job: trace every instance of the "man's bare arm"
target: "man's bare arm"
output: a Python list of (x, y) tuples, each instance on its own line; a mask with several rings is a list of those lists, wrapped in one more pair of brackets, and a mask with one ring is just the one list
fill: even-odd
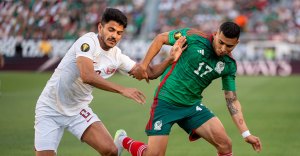
[(99, 89), (100, 89), (112, 92), (118, 93), (124, 96), (132, 99), (139, 103), (144, 104), (145, 102), (145, 95), (140, 91), (134, 88), (127, 88), (117, 84), (111, 82), (106, 80), (99, 75), (94, 71), (94, 68), (92, 60), (86, 57), (81, 56), (77, 58), (76, 63), (77, 61), (77, 66), (79, 70), (81, 79), (82, 79), (83, 83), (85, 83), (93, 86)]
[[(170, 54), (167, 58), (160, 63), (155, 65), (149, 65), (146, 70), (146, 74), (147, 74), (149, 79), (155, 79), (161, 75), (169, 65), (170, 65), (177, 61), (182, 53), (187, 47), (188, 46), (183, 47), (183, 46), (186, 42), (186, 37), (180, 37), (175, 43), (171, 49)], [(137, 64), (129, 73), (131, 75), (135, 78), (139, 79), (139, 75), (144, 72), (145, 72), (141, 64)]]
[(243, 116), (241, 104), (237, 98), (236, 92), (230, 91), (225, 91), (225, 96), (227, 107), (235, 124), (239, 130), (242, 135), (244, 132), (248, 132), (247, 136), (243, 136), (246, 142), (252, 145), (253, 149), (258, 152), (261, 151), (262, 148), (261, 143), (259, 138), (253, 135), (251, 135), (249, 130), (247, 126)]
[(148, 66), (147, 71), (147, 73), (149, 77), (149, 79), (155, 79), (159, 77), (165, 70), (168, 66), (174, 63), (178, 60), (182, 53), (187, 47), (187, 45), (185, 45), (186, 41), (186, 37), (181, 36), (177, 41), (176, 41), (172, 48), (170, 52), (170, 54), (164, 61), (159, 64), (151, 66)]
[(148, 79), (147, 69), (149, 65), (153, 58), (157, 55), (161, 48), (164, 44), (169, 44), (168, 41), (168, 32), (164, 32), (166, 33), (162, 33), (156, 36), (154, 40), (152, 42), (148, 50), (146, 55), (143, 60), (140, 64), (136, 64), (138, 65), (128, 73), (131, 75), (133, 75), (133, 77), (139, 80), (146, 79), (147, 82), (149, 82)]

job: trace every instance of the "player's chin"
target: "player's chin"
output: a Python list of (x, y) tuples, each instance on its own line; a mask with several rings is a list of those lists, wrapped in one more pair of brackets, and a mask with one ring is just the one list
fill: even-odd
[(116, 42), (108, 42), (107, 45), (111, 48), (115, 46), (116, 44)]
[(220, 52), (216, 54), (218, 55), (216, 56), (223, 56), (227, 54), (225, 53)]
[(108, 43), (107, 41), (106, 45), (108, 48), (112, 48), (117, 44), (112, 43)]

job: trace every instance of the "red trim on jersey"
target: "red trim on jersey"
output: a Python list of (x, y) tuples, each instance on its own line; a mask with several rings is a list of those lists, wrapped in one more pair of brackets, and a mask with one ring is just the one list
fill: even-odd
[(209, 38), (206, 38), (210, 41), (211, 45), (213, 41), (213, 36), (217, 33), (214, 33), (210, 35)]
[(187, 31), (187, 35), (190, 35), (188, 36), (192, 35), (196, 35), (200, 36), (204, 38), (207, 38), (208, 40), (209, 36), (209, 35), (203, 32), (196, 29), (190, 29)]
[(156, 108), (158, 102), (157, 98), (155, 98), (151, 107), (150, 116), (150, 118), (147, 124), (146, 129), (147, 130), (151, 130), (152, 128), (153, 119), (154, 115), (154, 112)]
[(164, 78), (161, 82), (159, 86), (158, 87), (156, 94), (154, 98), (153, 105), (152, 103), (150, 114), (150, 118), (147, 124), (146, 128), (147, 130), (151, 130), (152, 128), (152, 126), (154, 115), (155, 110), (158, 103), (158, 95), (161, 88), (166, 81), (168, 77), (169, 77), (175, 67), (175, 66), (177, 62), (177, 61), (173, 63), (171, 68)]
[(158, 88), (155, 96), (154, 99), (157, 99), (158, 97), (159, 92), (164, 83), (165, 83), (167, 79), (170, 75), (175, 67), (175, 66), (177, 62), (174, 62), (172, 65), (171, 69), (169, 71), (161, 82)]

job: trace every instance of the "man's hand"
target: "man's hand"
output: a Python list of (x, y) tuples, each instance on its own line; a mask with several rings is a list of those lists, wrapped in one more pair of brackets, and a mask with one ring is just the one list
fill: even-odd
[[(187, 47), (187, 45), (184, 46), (184, 45), (186, 42), (186, 37), (182, 36), (176, 41), (172, 48), (170, 52), (170, 54), (167, 59), (170, 64), (171, 64), (177, 61), (179, 58), (181, 54)], [(139, 80), (146, 79), (146, 80), (149, 84), (149, 78), (147, 72), (147, 67), (142, 66), (142, 64), (138, 63), (137, 63), (129, 73), (130, 76), (134, 76), (132, 77), (135, 78)]]
[(129, 73), (131, 77), (132, 75), (134, 79), (135, 78), (139, 80), (146, 79), (146, 80), (149, 84), (149, 80), (148, 75), (145, 68), (140, 65), (142, 64), (137, 63), (131, 71)]
[(144, 94), (142, 92), (135, 88), (125, 88), (121, 91), (121, 95), (125, 96), (126, 97), (130, 98), (141, 104), (145, 104), (146, 100), (145, 100), (146, 98)]
[(246, 136), (245, 141), (250, 144), (251, 144), (253, 148), (256, 152), (260, 152), (262, 150), (262, 146), (261, 142), (259, 138), (253, 135), (251, 135), (247, 137)]
[(173, 63), (177, 61), (181, 55), (183, 51), (187, 48), (187, 45), (185, 45), (186, 41), (186, 37), (185, 36), (181, 36), (175, 43), (172, 48), (170, 52), (170, 56), (169, 56), (172, 62)]

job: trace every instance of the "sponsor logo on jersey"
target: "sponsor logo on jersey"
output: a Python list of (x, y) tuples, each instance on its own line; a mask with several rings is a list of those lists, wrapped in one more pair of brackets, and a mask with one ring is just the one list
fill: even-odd
[(202, 109), (200, 106), (196, 106), (196, 111), (201, 111)]
[(174, 37), (177, 41), (182, 35), (181, 32), (178, 31), (174, 33)]
[(217, 73), (222, 74), (220, 73), (224, 70), (225, 64), (225, 63), (221, 61), (219, 61), (216, 65), (215, 69), (214, 69)]
[(158, 122), (157, 120), (154, 124), (154, 130), (161, 130), (162, 125), (162, 121), (160, 119)]
[(203, 55), (204, 55), (204, 49), (199, 49), (201, 50), (197, 50), (197, 52)]
[(89, 51), (90, 47), (89, 44), (85, 43), (84, 42), (81, 46), (81, 50), (82, 52), (86, 52)]

